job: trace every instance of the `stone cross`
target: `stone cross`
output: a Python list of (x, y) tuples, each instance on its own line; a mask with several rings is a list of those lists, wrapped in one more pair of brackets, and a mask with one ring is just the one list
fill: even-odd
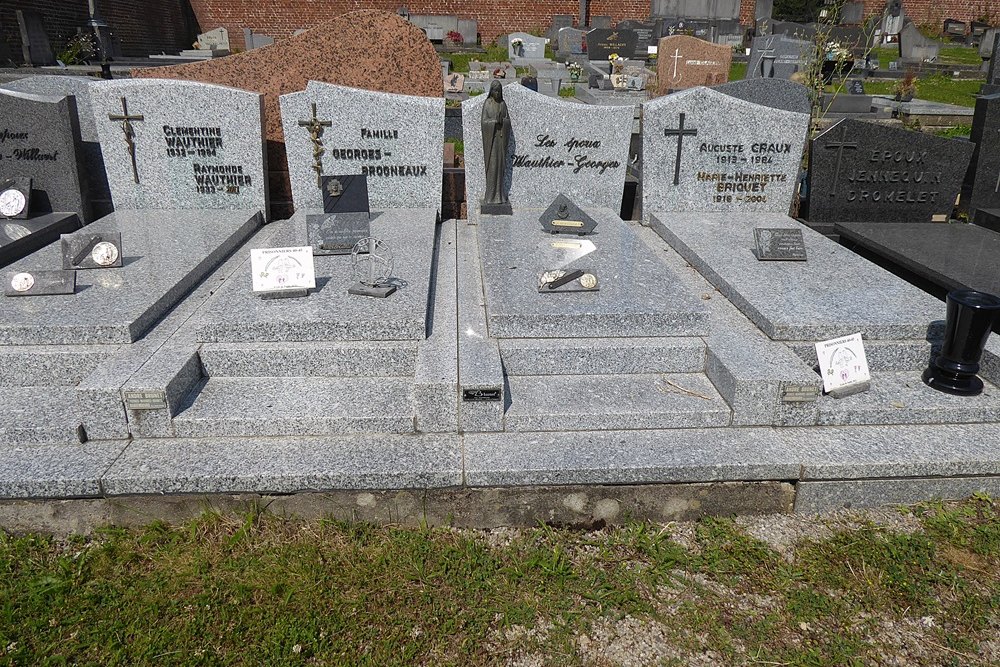
[(677, 136), (677, 153), (676, 158), (673, 184), (678, 186), (682, 151), (683, 136), (697, 136), (697, 129), (684, 129), (685, 113), (679, 113), (679, 127), (676, 129), (665, 129), (665, 136)]
[(832, 142), (825, 145), (824, 148), (837, 150), (837, 159), (832, 188), (830, 193), (831, 197), (836, 195), (838, 182), (842, 159), (844, 149), (857, 149), (858, 145), (856, 142), (846, 143), (846, 127), (841, 133), (841, 140), (838, 142)]
[(144, 116), (140, 114), (134, 115), (130, 115), (128, 111), (126, 98), (122, 96), (121, 100), (122, 110), (122, 114), (109, 114), (109, 120), (122, 123), (122, 129), (124, 134), (124, 138), (130, 155), (133, 172), (134, 180), (136, 184), (140, 183), (137, 167), (135, 137), (135, 132), (131, 121), (144, 121)]
[(323, 172), (322, 157), (325, 152), (322, 139), (325, 127), (332, 127), (332, 120), (321, 121), (318, 119), (316, 103), (312, 103), (311, 107), (312, 115), (311, 119), (297, 121), (300, 127), (308, 128), (313, 146), (313, 152), (314, 162), (313, 169), (316, 173), (317, 177), (317, 187), (322, 187), (322, 176)]

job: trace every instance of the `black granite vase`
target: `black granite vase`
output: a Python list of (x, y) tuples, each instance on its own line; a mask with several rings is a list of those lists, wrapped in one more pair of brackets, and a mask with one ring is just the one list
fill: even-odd
[(980, 394), (984, 384), (977, 376), (980, 367), (979, 361), (997, 315), (1000, 311), (1000, 297), (972, 290), (957, 290), (949, 293), (946, 300), (947, 308), (946, 328), (942, 348), (938, 356), (923, 374), (923, 380), (928, 386), (950, 394), (972, 396)]

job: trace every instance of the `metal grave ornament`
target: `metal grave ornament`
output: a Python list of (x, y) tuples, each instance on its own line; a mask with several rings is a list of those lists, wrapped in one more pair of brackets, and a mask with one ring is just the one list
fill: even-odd
[(321, 186), (325, 213), (362, 213), (368, 216), (370, 208), (367, 179), (367, 175), (334, 175), (334, 176), (321, 176)]
[(560, 193), (539, 219), (544, 230), (552, 234), (585, 235), (594, 233), (597, 225), (596, 221), (571, 201), (564, 195)]
[(75, 291), (76, 271), (32, 271), (30, 272), (18, 272), (7, 276), (4, 293), (8, 297), (19, 297), (53, 295), (73, 294)]
[(350, 254), (359, 240), (370, 236), (370, 220), (367, 213), (339, 213), (331, 214), (307, 215), (307, 236), (309, 243), (313, 248), (314, 255), (343, 255)]
[(600, 290), (600, 282), (595, 272), (585, 267), (570, 266), (580, 259), (596, 251), (596, 245), (588, 239), (565, 239), (545, 242), (543, 252), (550, 268), (540, 273), (538, 277), (538, 293), (575, 292), (594, 292)]
[(31, 178), (12, 178), (0, 181), (0, 217), (7, 219), (26, 219), (28, 215), (31, 189)]
[(807, 261), (806, 249), (801, 229), (781, 228), (753, 228), (755, 244), (754, 253), (758, 261)]
[(348, 294), (380, 298), (384, 298), (396, 291), (397, 286), (391, 282), (394, 268), (394, 258), (391, 250), (387, 243), (373, 237), (367, 237), (357, 242), (352, 251), (352, 259), (356, 284), (348, 290)]
[(120, 232), (95, 234), (83, 232), (74, 234), (61, 236), (62, 262), (64, 270), (117, 268), (123, 266), (123, 258), (121, 236)]
[(124, 96), (121, 99), (122, 114), (108, 114), (108, 120), (116, 122), (120, 122), (123, 133), (123, 139), (130, 157), (134, 181), (136, 184), (140, 183), (136, 156), (135, 129), (132, 124), (134, 120), (136, 122), (141, 122), (145, 120), (144, 115), (140, 114), (129, 114), (127, 100)]

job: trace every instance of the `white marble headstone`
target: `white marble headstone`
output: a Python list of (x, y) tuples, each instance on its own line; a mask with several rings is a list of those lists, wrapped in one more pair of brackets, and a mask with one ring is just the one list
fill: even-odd
[[(509, 189), (509, 200), (514, 207), (545, 208), (562, 192), (578, 205), (607, 207), (618, 211), (621, 205), (635, 111), (632, 106), (603, 106), (578, 104), (540, 94), (520, 85), (504, 86), (503, 95), (511, 118), (512, 136), (508, 150), (506, 185)], [(469, 212), (477, 211), (485, 190), (485, 171), (481, 121), (482, 111), (487, 95), (480, 95), (463, 102), (463, 130), (466, 166), (466, 187)]]
[(324, 175), (366, 174), (371, 209), (414, 208), (440, 208), (442, 190), (444, 139), (444, 99), (370, 91), (310, 81), (305, 91), (281, 96), (280, 102), (293, 199), (296, 209), (323, 209), (322, 193), (317, 183), (315, 146), (308, 126), (300, 124), (312, 122), (312, 105), (316, 103), (316, 119), (324, 124), (321, 139), (323, 153), (318, 158)]
[[(162, 79), (134, 79), (94, 83), (91, 88), (91, 102), (96, 126), (101, 142), (112, 197), (116, 210), (136, 209), (261, 210), (266, 215), (268, 207), (268, 188), (263, 128), (263, 96), (257, 93), (204, 83)], [(134, 166), (123, 119), (128, 115), (135, 157)]]
[(697, 87), (656, 99), (644, 105), (643, 145), (643, 209), (646, 215), (662, 211), (713, 212), (770, 212), (787, 214), (795, 191), (809, 124), (809, 114), (780, 110), (748, 102), (705, 87)]

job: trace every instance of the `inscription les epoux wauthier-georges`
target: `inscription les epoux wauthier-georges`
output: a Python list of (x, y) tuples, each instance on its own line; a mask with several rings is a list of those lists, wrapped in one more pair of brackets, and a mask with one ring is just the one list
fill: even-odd
[(556, 169), (563, 168), (571, 170), (576, 175), (585, 170), (591, 170), (602, 176), (608, 169), (615, 169), (621, 166), (621, 161), (596, 159), (591, 157), (591, 151), (601, 149), (601, 140), (579, 139), (573, 136), (563, 143), (546, 134), (539, 134), (530, 148), (543, 150), (545, 154), (533, 153), (515, 153), (513, 160), (513, 169)]

